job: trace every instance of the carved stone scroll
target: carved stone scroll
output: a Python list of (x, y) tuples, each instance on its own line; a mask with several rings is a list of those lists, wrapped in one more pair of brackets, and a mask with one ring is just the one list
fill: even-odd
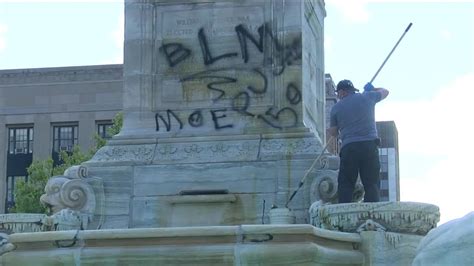
[(88, 175), (88, 169), (86, 166), (80, 165), (74, 165), (65, 170), (64, 175), (70, 178), (86, 178)]
[(14, 244), (10, 243), (8, 235), (4, 233), (0, 233), (0, 256), (8, 252), (13, 251), (16, 247)]

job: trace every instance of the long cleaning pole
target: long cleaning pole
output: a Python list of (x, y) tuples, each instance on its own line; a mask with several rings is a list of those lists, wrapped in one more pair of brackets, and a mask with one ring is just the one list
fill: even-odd
[(319, 155), (318, 156), (314, 161), (310, 167), (306, 172), (300, 182), (297, 188), (292, 194), (286, 203), (285, 205), (286, 209), (291, 200), (292, 200), (299, 190), (303, 185), (305, 180), (316, 164), (321, 158), (325, 151), (328, 147), (329, 145), (335, 138), (336, 137), (332, 136), (331, 137), (326, 144)]
[(371, 84), (375, 79), (387, 61), (394, 51), (405, 35), (411, 27), (413, 23), (410, 23), (398, 41), (393, 48), (384, 61), (377, 71), (373, 77), (370, 81)]

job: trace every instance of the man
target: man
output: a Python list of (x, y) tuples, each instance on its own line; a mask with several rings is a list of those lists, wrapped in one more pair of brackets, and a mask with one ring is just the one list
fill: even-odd
[(374, 88), (371, 83), (366, 84), (364, 88), (364, 93), (359, 93), (350, 80), (342, 80), (337, 85), (336, 89), (337, 95), (340, 100), (331, 108), (329, 134), (334, 137), (339, 136), (342, 142), (340, 153), (340, 166), (338, 178), (338, 191), (339, 203), (346, 203), (352, 201), (352, 196), (357, 178), (359, 174), (365, 191), (364, 202), (378, 202), (380, 197), (379, 192), (379, 176), (380, 166), (378, 150), (379, 141), (376, 128), (375, 117), (375, 104), (387, 97), (389, 91), (382, 88)]

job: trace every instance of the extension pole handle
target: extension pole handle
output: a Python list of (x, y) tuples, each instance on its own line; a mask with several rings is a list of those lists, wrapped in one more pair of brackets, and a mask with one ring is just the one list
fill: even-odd
[(411, 27), (413, 23), (410, 23), (407, 27), (402, 35), (399, 39), (398, 41), (393, 48), (384, 61), (377, 71), (373, 77), (370, 81), (371, 84), (375, 79), (383, 67), (390, 57), (401, 41), (405, 35)]
[(316, 164), (320, 159), (329, 145), (335, 137), (333, 136), (329, 139), (319, 155), (318, 156), (313, 162), (309, 169), (308, 169), (299, 183), (299, 184), (298, 188), (294, 191), (288, 200), (285, 205), (285, 207), (288, 207), (289, 202), (292, 200), (298, 191), (302, 186), (303, 185), (305, 180), (309, 174), (316, 165)]

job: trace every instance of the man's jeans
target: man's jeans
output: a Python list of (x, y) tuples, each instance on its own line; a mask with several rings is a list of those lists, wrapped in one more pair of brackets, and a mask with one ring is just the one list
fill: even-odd
[(347, 203), (352, 201), (352, 197), (357, 178), (359, 174), (365, 191), (364, 202), (377, 202), (381, 199), (379, 193), (380, 179), (379, 174), (380, 170), (380, 166), (377, 140), (373, 140), (369, 141), (365, 141), (349, 143), (342, 148), (340, 152), (340, 166), (338, 178), (338, 193), (339, 203)]

